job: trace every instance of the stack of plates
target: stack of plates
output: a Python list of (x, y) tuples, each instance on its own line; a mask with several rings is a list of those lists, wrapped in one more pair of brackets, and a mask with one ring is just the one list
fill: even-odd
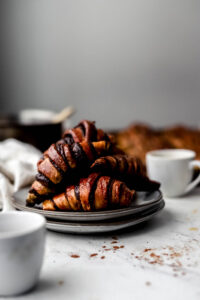
[(109, 232), (119, 230), (133, 226), (148, 220), (158, 213), (163, 209), (165, 204), (160, 191), (150, 192), (137, 192), (137, 197), (130, 207), (126, 208), (94, 212), (75, 212), (53, 211), (43, 211), (41, 208), (29, 207), (26, 206), (25, 201), (28, 192), (28, 188), (21, 189), (21, 190), (14, 194), (13, 201), (13, 205), (16, 209), (24, 211), (30, 211), (39, 213), (46, 217), (47, 221), (47, 228), (54, 231), (72, 233), (84, 234)]

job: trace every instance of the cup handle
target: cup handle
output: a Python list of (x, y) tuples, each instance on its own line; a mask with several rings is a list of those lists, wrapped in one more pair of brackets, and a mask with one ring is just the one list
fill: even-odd
[[(197, 186), (200, 181), (200, 172), (199, 174), (196, 179), (195, 179), (190, 183), (188, 185), (185, 191), (185, 193), (188, 193), (189, 192)], [(200, 160), (194, 160), (189, 163), (189, 167), (193, 169), (195, 166), (200, 168)]]

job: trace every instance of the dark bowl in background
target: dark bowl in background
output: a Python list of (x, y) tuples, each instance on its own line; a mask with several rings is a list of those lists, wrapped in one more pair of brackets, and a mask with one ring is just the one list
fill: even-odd
[(37, 110), (23, 110), (19, 114), (13, 115), (5, 114), (0, 116), (0, 142), (8, 138), (14, 138), (24, 142), (29, 143), (33, 145), (42, 151), (44, 151), (53, 143), (60, 139), (62, 135), (63, 126), (63, 122), (53, 123), (52, 118), (55, 113), (49, 111)]

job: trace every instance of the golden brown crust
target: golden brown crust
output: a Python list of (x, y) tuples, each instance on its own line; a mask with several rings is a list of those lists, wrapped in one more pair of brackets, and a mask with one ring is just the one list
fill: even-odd
[(47, 154), (49, 158), (64, 172), (68, 171), (67, 170), (67, 166), (60, 153), (57, 151), (56, 146), (57, 145), (53, 144), (49, 147), (48, 151), (46, 151), (46, 156)]
[(52, 163), (49, 158), (45, 158), (39, 165), (38, 167), (38, 171), (42, 174), (43, 174), (55, 184), (56, 184), (60, 183), (62, 179), (62, 175), (61, 174)]
[(66, 195), (65, 193), (62, 193), (53, 197), (53, 201), (58, 209), (60, 210), (64, 210), (71, 211), (72, 209), (70, 205)]
[(45, 200), (43, 203), (43, 210), (55, 211), (56, 209), (56, 208), (53, 201), (51, 200)]
[(27, 198), (27, 200), (26, 200), (29, 206), (34, 206), (37, 202), (38, 197), (34, 194), (31, 192), (29, 192)]
[(75, 129), (70, 129), (65, 131), (64, 136), (71, 135), (72, 138), (74, 142), (82, 142), (84, 139), (84, 137), (81, 129), (79, 128), (73, 128)]
[(87, 120), (85, 120), (81, 121), (78, 125), (78, 127), (82, 128), (82, 132), (85, 140), (88, 141), (92, 141), (96, 140), (96, 133), (97, 129), (96, 128), (95, 123), (93, 120), (92, 122)]
[(91, 163), (94, 159), (95, 158), (93, 153), (91, 149), (91, 147), (89, 143), (85, 141), (84, 140), (81, 144), (83, 150), (87, 156), (90, 162), (91, 160)]
[(77, 163), (72, 154), (70, 146), (66, 144), (65, 143), (63, 147), (64, 149), (64, 153), (67, 160), (68, 164), (69, 165), (71, 169), (75, 169), (77, 165)]
[(74, 186), (69, 186), (66, 190), (66, 196), (70, 205), (70, 207), (73, 209), (71, 210), (77, 211), (81, 210), (81, 203), (79, 199), (78, 200), (75, 194), (75, 186), (73, 185)]
[(97, 173), (92, 173), (94, 174), (90, 174), (87, 178), (84, 178), (80, 179), (79, 186), (79, 194), (82, 207), (84, 211), (91, 211), (92, 209), (92, 203), (90, 203), (90, 199), (91, 195), (93, 198), (92, 191), (94, 186), (99, 176), (99, 174)]
[(92, 208), (89, 201), (89, 195), (91, 191), (91, 185), (87, 183), (87, 178), (84, 178), (80, 180), (79, 187), (80, 199), (82, 207), (84, 211), (91, 211), (92, 209)]
[(108, 195), (109, 191), (108, 188), (108, 184), (110, 180), (110, 177), (106, 176), (103, 176), (98, 180), (97, 185), (94, 196), (94, 209), (97, 210), (103, 210), (107, 208), (108, 206)]
[(103, 140), (105, 141), (92, 142), (93, 147), (94, 147), (97, 154), (97, 156), (104, 155), (102, 154), (108, 152), (111, 145), (112, 144), (108, 141), (107, 141)]
[[(131, 202), (131, 198), (130, 198), (128, 189), (127, 188), (124, 183), (122, 183), (120, 197), (119, 196), (120, 207), (129, 206), (130, 206)], [(132, 190), (133, 194), (132, 193), (132, 197), (135, 197), (135, 192), (136, 191)]]
[(112, 203), (112, 205), (118, 205), (119, 207), (120, 201), (120, 191), (121, 185), (122, 183), (120, 181), (116, 180), (112, 183), (111, 197)]
[(44, 185), (40, 182), (36, 180), (35, 180), (32, 185), (32, 189), (33, 189), (40, 195), (45, 195), (50, 194), (56, 191), (54, 190), (56, 189), (48, 187)]

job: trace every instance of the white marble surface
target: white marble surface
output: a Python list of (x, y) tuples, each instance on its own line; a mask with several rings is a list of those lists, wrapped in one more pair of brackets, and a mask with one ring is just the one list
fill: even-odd
[[(29, 300), (36, 299), (67, 299), (80, 300), (85, 299), (89, 300), (116, 299), (182, 299), (200, 299), (200, 189), (198, 189), (186, 197), (177, 199), (166, 199), (166, 207), (160, 214), (146, 224), (128, 232), (117, 234), (117, 241), (113, 244), (113, 235), (91, 236), (80, 236), (57, 233), (47, 232), (46, 253), (39, 284), (33, 291), (17, 298), (18, 300), (25, 299)], [(114, 251), (113, 246), (125, 246)], [(70, 254), (78, 254), (79, 258), (72, 258)], [(96, 256), (90, 257), (95, 252)]]

